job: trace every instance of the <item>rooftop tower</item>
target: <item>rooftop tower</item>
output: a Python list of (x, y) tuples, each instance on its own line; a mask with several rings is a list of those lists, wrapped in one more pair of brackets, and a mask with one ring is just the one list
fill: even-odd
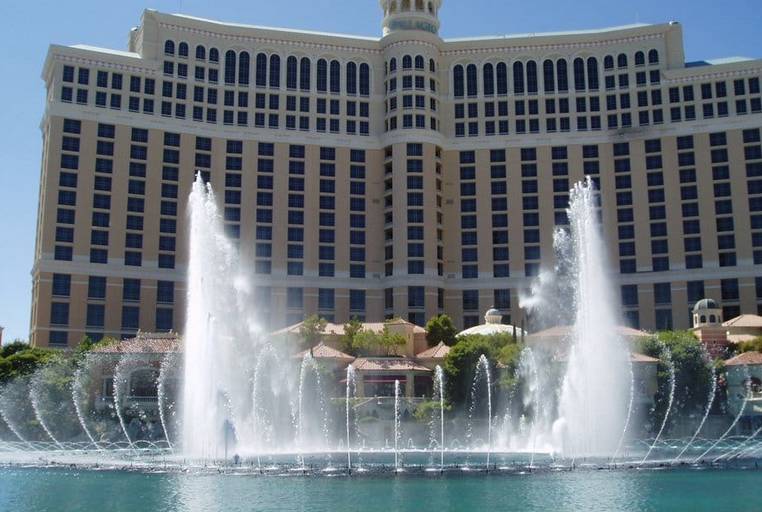
[(384, 12), (383, 27), (383, 35), (385, 36), (393, 32), (404, 30), (416, 30), (429, 32), (436, 35), (440, 27), (438, 15), (439, 10), (442, 4), (442, 0), (380, 0), (380, 5)]

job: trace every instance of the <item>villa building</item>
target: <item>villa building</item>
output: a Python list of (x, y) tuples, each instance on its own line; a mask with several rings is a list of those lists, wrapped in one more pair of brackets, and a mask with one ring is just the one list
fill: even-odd
[(360, 37), (232, 24), (146, 10), (123, 51), (80, 45), (50, 47), (42, 75), (47, 91), (41, 128), (43, 144), (30, 329), (34, 346), (71, 347), (83, 337), (131, 337), (141, 331), (183, 331), (188, 238), (187, 198), (196, 175), (211, 183), (217, 195), (226, 230), (251, 272), (265, 333), (291, 325), (314, 313), (340, 325), (354, 316), (372, 323), (399, 316), (419, 326), (437, 313), (447, 313), (460, 329), (475, 326), (483, 312), (494, 305), (508, 324), (522, 324), (518, 297), (543, 267), (553, 266), (553, 229), (566, 225), (570, 186), (589, 175), (601, 191), (601, 216), (625, 316), (631, 327), (648, 330), (691, 327), (692, 304), (706, 297), (722, 302), (722, 319), (762, 310), (762, 60), (735, 58), (709, 62), (685, 62), (682, 26), (675, 22), (587, 31), (445, 40), (439, 36), (441, 0), (381, 0), (383, 36)]

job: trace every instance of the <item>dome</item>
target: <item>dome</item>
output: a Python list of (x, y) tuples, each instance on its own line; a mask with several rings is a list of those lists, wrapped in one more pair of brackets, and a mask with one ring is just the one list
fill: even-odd
[(486, 313), (484, 318), (486, 324), (500, 324), (502, 321), (502, 313), (498, 310), (494, 308), (490, 308)]
[(694, 312), (701, 310), (714, 309), (720, 309), (717, 303), (712, 299), (705, 299), (707, 298), (701, 300), (696, 303), (693, 309)]
[[(511, 325), (496, 323), (488, 323), (475, 326), (462, 331), (456, 335), (456, 338), (472, 335), (490, 336), (502, 334), (515, 335), (518, 337), (522, 336), (522, 332), (521, 328)], [(527, 332), (523, 332), (524, 336)]]

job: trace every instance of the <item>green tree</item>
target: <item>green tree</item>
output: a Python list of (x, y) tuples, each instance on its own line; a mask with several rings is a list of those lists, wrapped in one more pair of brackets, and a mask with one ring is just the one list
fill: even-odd
[(711, 388), (712, 369), (707, 359), (706, 350), (700, 342), (691, 331), (664, 331), (641, 341), (640, 351), (645, 354), (660, 359), (657, 371), (658, 390), (655, 399), (655, 413), (656, 423), (662, 421), (669, 402), (670, 382), (670, 373), (663, 347), (667, 348), (670, 352), (675, 371), (675, 379), (676, 385), (673, 409), (669, 416), (675, 418), (680, 416), (703, 411), (706, 406), (708, 394)]
[[(58, 352), (51, 349), (32, 347), (26, 344), (22, 347), (14, 343), (4, 348), (0, 356), (0, 382), (6, 382), (15, 378), (33, 373), (37, 368), (51, 360)], [(10, 353), (7, 357), (2, 356), (4, 353)]]
[(355, 352), (367, 355), (372, 354), (380, 353), (388, 356), (396, 354), (398, 348), (406, 344), (405, 337), (399, 334), (390, 332), (386, 325), (381, 333), (365, 330), (360, 330), (354, 337), (354, 341), (353, 348)]
[(455, 345), (457, 331), (451, 319), (448, 315), (442, 314), (433, 317), (428, 321), (425, 328), (427, 332), (427, 336), (426, 336), (429, 346), (434, 346), (442, 342), (449, 346)]
[(351, 355), (356, 355), (357, 349), (356, 351), (355, 340), (356, 336), (363, 330), (363, 324), (357, 317), (353, 317), (350, 321), (344, 324), (344, 334), (341, 338), (342, 351)]
[(738, 347), (738, 353), (749, 352), (762, 352), (762, 336), (761, 336), (751, 340), (741, 343)]
[(312, 315), (304, 320), (299, 329), (299, 333), (304, 343), (308, 348), (318, 344), (321, 340), (327, 324), (327, 321), (317, 315)]

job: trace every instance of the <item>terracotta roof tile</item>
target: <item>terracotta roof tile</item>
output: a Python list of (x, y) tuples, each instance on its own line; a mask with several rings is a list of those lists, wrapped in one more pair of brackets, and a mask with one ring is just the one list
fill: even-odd
[(149, 354), (175, 352), (181, 351), (179, 334), (173, 332), (167, 333), (155, 333), (139, 332), (135, 338), (118, 341), (118, 342), (94, 348), (92, 352), (101, 353), (111, 353), (115, 354), (130, 353), (138, 353)]
[(447, 356), (451, 349), (451, 348), (442, 342), (439, 343), (439, 344), (424, 351), (420, 353), (415, 356), (419, 359), (443, 359)]
[(431, 370), (417, 363), (411, 359), (400, 357), (364, 357), (355, 359), (353, 366), (358, 371), (410, 371), (431, 372)]
[[(527, 337), (531, 340), (540, 338), (549, 339), (557, 338), (559, 339), (569, 337), (572, 332), (572, 326), (556, 326), (531, 334)], [(624, 326), (618, 326), (617, 330), (620, 335), (627, 337), (646, 337), (651, 335), (648, 332), (639, 330)]]
[(298, 353), (293, 357), (301, 359), (304, 358), (307, 353), (311, 352), (314, 359), (332, 359), (341, 361), (352, 362), (355, 358), (355, 357), (328, 346), (321, 342), (310, 349)]
[(755, 365), (762, 365), (762, 353), (758, 352), (746, 352), (738, 355), (726, 361), (725, 362), (726, 366), (732, 366)]
[[(383, 332), (384, 326), (405, 324), (412, 325), (414, 333), (426, 334), (427, 331), (421, 327), (410, 323), (404, 320), (399, 319), (394, 321), (386, 322), (376, 322), (362, 323), (363, 329), (377, 333)], [(344, 328), (344, 324), (329, 323), (325, 326), (324, 334), (329, 335), (343, 336), (345, 333)], [(303, 322), (301, 322), (281, 329), (272, 333), (273, 336), (288, 334), (299, 334)]]
[(721, 324), (726, 327), (737, 327), (758, 328), (762, 329), (762, 316), (750, 314), (744, 314), (729, 320)]

